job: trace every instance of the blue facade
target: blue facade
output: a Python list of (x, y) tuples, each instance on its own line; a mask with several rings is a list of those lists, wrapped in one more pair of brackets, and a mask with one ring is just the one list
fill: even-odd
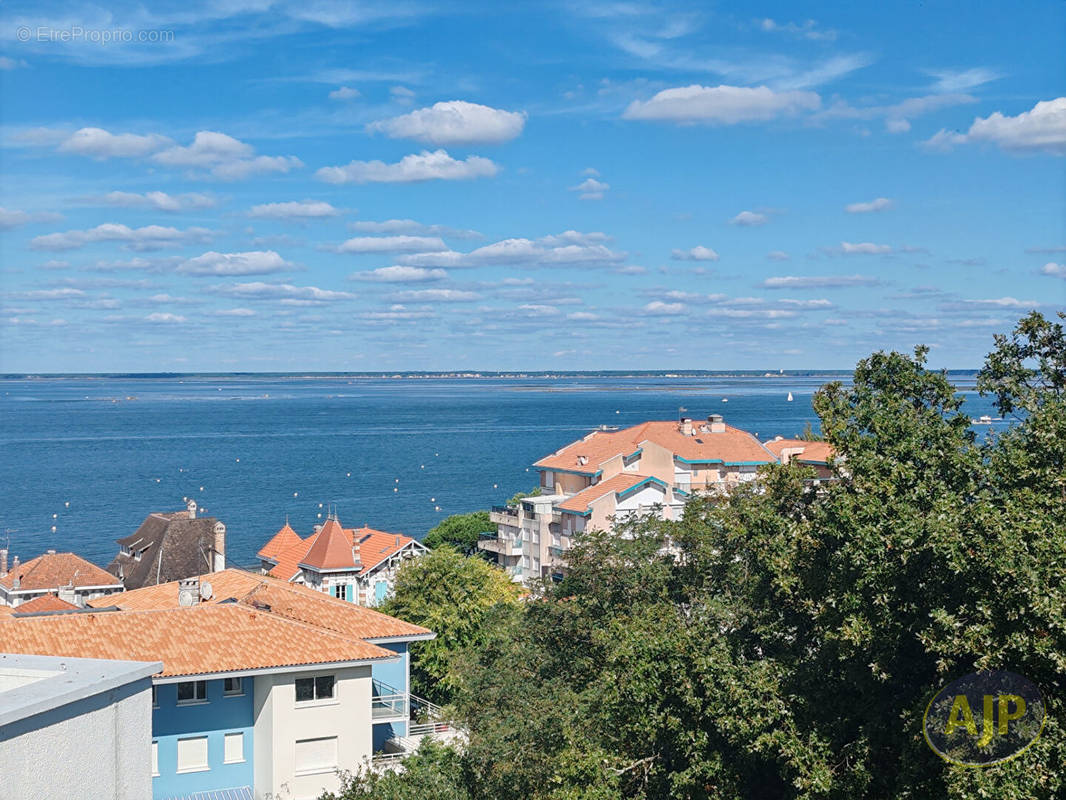
[[(383, 684), (393, 688), (396, 692), (405, 694), (409, 692), (408, 680), (409, 668), (409, 656), (408, 645), (405, 641), (395, 643), (384, 643), (377, 645), (400, 655), (400, 660), (393, 663), (375, 663), (372, 667), (372, 677), (376, 685)], [(399, 736), (405, 736), (407, 732), (407, 720), (377, 723), (373, 724), (373, 747), (376, 752), (382, 750), (387, 739)]]
[[(252, 676), (245, 676), (242, 681), (242, 694), (225, 696), (223, 679), (206, 680), (206, 700), (179, 705), (177, 684), (160, 684), (155, 687), (156, 703), (152, 712), (152, 736), (157, 748), (158, 775), (153, 778), (153, 797), (158, 800), (212, 790), (253, 785), (254, 685)], [(178, 740), (207, 737), (207, 768), (193, 771), (178, 772)], [(243, 734), (241, 762), (225, 763), (225, 734)]]

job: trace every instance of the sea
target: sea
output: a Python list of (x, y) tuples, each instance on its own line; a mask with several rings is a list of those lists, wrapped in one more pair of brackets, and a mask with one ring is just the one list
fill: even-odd
[[(202, 512), (226, 523), (228, 562), (254, 565), (256, 551), (287, 521), (304, 536), (333, 509), (346, 527), (364, 526), (421, 537), (447, 515), (487, 508), (538, 484), (533, 462), (600, 426), (625, 427), (650, 419), (703, 418), (712, 413), (763, 438), (799, 435), (808, 423), (818, 430), (811, 397), (828, 380), (848, 380), (849, 373), (760, 373), (651, 375), (647, 374), (309, 375), (11, 376), (0, 379), (0, 542), (24, 561), (49, 549), (74, 552), (105, 566), (117, 551), (116, 539), (131, 534), (150, 512), (184, 510), (186, 497), (195, 499)], [(964, 397), (966, 414), (996, 416), (990, 400), (974, 393), (972, 371), (950, 375)]]

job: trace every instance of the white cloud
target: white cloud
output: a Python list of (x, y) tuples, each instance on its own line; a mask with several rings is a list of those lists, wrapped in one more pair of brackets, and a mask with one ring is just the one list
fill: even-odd
[(720, 257), (718, 253), (712, 249), (701, 245), (687, 250), (679, 249), (672, 250), (671, 257), (674, 260), (689, 261), (700, 261), (704, 262), (713, 261), (718, 261)]
[(306, 200), (302, 201), (278, 202), (253, 206), (248, 212), (248, 216), (256, 218), (287, 219), (304, 219), (323, 218), (337, 216), (340, 212), (328, 202)]
[(261, 282), (249, 282), (211, 287), (213, 292), (221, 295), (251, 299), (302, 301), (309, 303), (320, 303), (351, 299), (355, 299), (356, 295), (348, 292), (322, 289), (314, 286), (298, 286), (290, 284), (277, 284)]
[(767, 259), (775, 261), (785, 261), (790, 259), (790, 256), (787, 252), (779, 250), (772, 250), (767, 255)]
[(50, 222), (62, 219), (62, 215), (50, 212), (43, 212), (31, 213), (19, 210), (11, 209), (0, 207), (0, 230), (10, 230), (27, 224), (39, 222)]
[(256, 312), (252, 309), (237, 307), (236, 308), (220, 309), (215, 312), (216, 316), (231, 317), (248, 317), (255, 316)]
[(152, 225), (139, 228), (131, 228), (122, 224), (106, 223), (88, 230), (74, 230), (35, 237), (30, 243), (31, 249), (60, 251), (79, 248), (92, 243), (112, 241), (123, 242), (128, 249), (144, 251), (184, 245), (192, 243), (209, 241), (214, 232), (203, 228), (193, 227), (183, 231), (175, 228)]
[(294, 156), (255, 156), (253, 146), (220, 132), (212, 131), (200, 131), (195, 134), (193, 142), (187, 146), (173, 146), (155, 153), (151, 158), (154, 162), (166, 166), (209, 170), (214, 177), (232, 180), (244, 178), (257, 174), (273, 172), (287, 172), (293, 168), (302, 166), (302, 162)]
[(348, 253), (424, 252), (428, 251), (439, 252), (447, 249), (441, 237), (433, 237), (402, 235), (391, 236), (359, 237), (351, 238), (336, 246), (328, 248), (334, 252)]
[(659, 120), (683, 123), (734, 124), (748, 122), (768, 121), (780, 116), (793, 116), (802, 112), (817, 110), (821, 101), (819, 95), (808, 91), (775, 91), (765, 86), (751, 88), (723, 85), (715, 87), (693, 85), (660, 91), (648, 101), (632, 101), (622, 116), (627, 119)]
[(147, 315), (144, 320), (152, 323), (173, 324), (178, 324), (187, 322), (186, 317), (168, 312), (156, 312)]
[(680, 303), (667, 303), (660, 301), (651, 301), (642, 308), (642, 313), (650, 315), (675, 315), (683, 312), (685, 308), (684, 304)]
[(379, 234), (401, 234), (439, 236), (452, 238), (469, 239), (481, 238), (482, 234), (474, 230), (453, 228), (441, 225), (428, 225), (409, 219), (391, 219), (382, 221), (358, 221), (349, 223), (348, 227), (351, 231)]
[(604, 196), (605, 192), (609, 190), (610, 185), (605, 182), (600, 181), (593, 177), (589, 177), (585, 180), (576, 186), (569, 187), (569, 191), (573, 191), (580, 192), (580, 199), (585, 200), (601, 200)]
[(742, 211), (734, 217), (729, 220), (729, 224), (746, 227), (752, 227), (764, 225), (769, 221), (769, 217), (765, 214), (748, 211)]
[(172, 143), (168, 137), (155, 134), (141, 135), (127, 133), (123, 134), (113, 134), (106, 130), (98, 128), (81, 128), (59, 145), (59, 152), (76, 154), (101, 159), (143, 157)]
[(357, 98), (361, 96), (361, 94), (357, 89), (345, 86), (343, 86), (328, 93), (329, 98), (338, 101), (349, 101)]
[(521, 134), (526, 120), (526, 112), (511, 112), (483, 105), (457, 100), (437, 103), (430, 107), (418, 109), (397, 117), (372, 123), (367, 128), (373, 132), (382, 132), (393, 138), (413, 139), (431, 145), (452, 145), (497, 144), (512, 140)]
[(882, 211), (892, 208), (894, 204), (893, 200), (883, 197), (879, 197), (869, 202), (859, 202), (848, 204), (845, 208), (846, 212), (854, 214), (861, 213), (870, 213)]
[(887, 254), (893, 252), (892, 246), (885, 244), (878, 244), (869, 242), (851, 243), (853, 242), (842, 241), (840, 245), (839, 252), (846, 254), (875, 255), (882, 254)]
[(1055, 277), (1066, 278), (1066, 264), (1064, 264), (1053, 262), (1048, 262), (1040, 270), (1041, 274)]
[(400, 259), (405, 265), (455, 268), (513, 264), (531, 266), (565, 266), (581, 264), (590, 266), (613, 265), (625, 260), (626, 254), (613, 251), (602, 243), (603, 234), (584, 234), (574, 231), (567, 231), (562, 234), (544, 237), (536, 241), (524, 238), (515, 238), (499, 241), (466, 253), (448, 250), (410, 255)]
[(86, 293), (83, 290), (74, 288), (54, 288), (52, 289), (32, 290), (13, 293), (6, 295), (7, 298), (25, 300), (38, 300), (42, 301), (61, 300), (84, 297)]
[(489, 159), (473, 155), (463, 160), (455, 160), (443, 149), (406, 155), (397, 163), (386, 163), (379, 160), (369, 161), (353, 161), (344, 166), (323, 167), (316, 172), (317, 179), (334, 184), (359, 183), (403, 183), (433, 180), (463, 180), (495, 176), (499, 170), (498, 166)]
[(399, 302), (465, 302), (480, 299), (481, 295), (475, 292), (450, 289), (424, 289), (404, 291), (395, 294), (391, 297)]
[(949, 149), (955, 145), (969, 143), (991, 143), (1008, 152), (1021, 154), (1044, 153), (1055, 155), (1066, 155), (1066, 96), (1051, 100), (1038, 102), (1032, 109), (1012, 117), (996, 112), (986, 118), (976, 118), (966, 133), (957, 133), (942, 129), (925, 143), (927, 147), (934, 149)]
[(283, 259), (276, 251), (254, 251), (231, 253), (222, 253), (211, 251), (194, 258), (188, 259), (178, 266), (177, 273), (198, 276), (237, 276), (269, 274), (293, 270), (293, 265)]
[(761, 283), (762, 288), (773, 289), (800, 289), (861, 287), (879, 285), (880, 281), (876, 278), (856, 274), (844, 276), (782, 276), (768, 278)]
[(413, 283), (430, 282), (447, 278), (447, 272), (439, 268), (424, 268), (396, 265), (355, 273), (349, 277), (353, 280), (388, 283)]
[(978, 67), (964, 70), (927, 70), (926, 73), (938, 79), (932, 87), (935, 91), (949, 93), (963, 92), (997, 79), (1001, 77), (998, 73), (990, 69)]
[(837, 31), (830, 29), (821, 29), (814, 20), (808, 19), (801, 24), (793, 22), (780, 23), (770, 18), (765, 18), (759, 21), (759, 28), (765, 32), (780, 32), (814, 41), (834, 41), (838, 35)]
[(154, 210), (169, 212), (178, 212), (187, 210), (213, 208), (216, 204), (215, 197), (200, 193), (189, 193), (178, 195), (171, 195), (161, 191), (151, 191), (143, 193), (133, 193), (118, 191), (113, 191), (103, 195), (85, 198), (86, 202), (110, 206), (134, 208), (148, 208)]

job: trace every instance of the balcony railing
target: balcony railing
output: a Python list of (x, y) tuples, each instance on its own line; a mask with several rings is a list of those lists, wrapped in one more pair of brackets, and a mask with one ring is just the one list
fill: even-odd
[(564, 558), (565, 551), (562, 547), (556, 546), (550, 546), (548, 549), (551, 555), (556, 558)]
[(374, 679), (372, 683), (372, 719), (377, 720), (391, 718), (407, 719), (409, 712), (409, 701), (407, 693), (401, 692), (389, 685)]
[(494, 513), (517, 517), (518, 515), (518, 507), (502, 506), (491, 506), (491, 512)]

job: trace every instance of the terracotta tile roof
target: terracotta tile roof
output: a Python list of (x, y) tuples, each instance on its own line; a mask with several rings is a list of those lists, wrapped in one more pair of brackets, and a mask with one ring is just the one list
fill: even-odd
[(411, 537), (377, 530), (364, 526), (363, 528), (344, 531), (358, 543), (363, 568), (360, 574), (364, 575), (370, 572), (388, 558), (402, 550), (413, 543), (415, 547), (423, 550), (427, 549), (419, 542)]
[(285, 525), (263, 546), (257, 554), (259, 558), (277, 562), (278, 555), (293, 546), (303, 542), (301, 538), (291, 527), (287, 520)]
[(636, 485), (647, 479), (647, 476), (625, 473), (621, 473), (594, 485), (586, 488), (570, 497), (556, 507), (562, 510), (574, 511), (583, 514), (588, 512), (592, 503), (609, 494), (623, 491)]
[(0, 618), (11, 615), (14, 611), (13, 607), (7, 606), (0, 606)]
[(4, 641), (4, 651), (11, 653), (164, 662), (163, 676), (183, 676), (387, 658), (394, 653), (359, 639), (238, 604), (206, 604), (191, 607), (146, 611), (84, 613), (0, 618), (0, 641)]
[(269, 575), (289, 581), (296, 577), (301, 571), (299, 565), (303, 560), (308, 551), (317, 539), (318, 533), (312, 533), (307, 539), (294, 543), (277, 555), (274, 559), (277, 563), (270, 571)]
[[(426, 635), (432, 633), (427, 629), (303, 586), (275, 578), (231, 568), (203, 575), (200, 580), (211, 584), (212, 596), (202, 604), (212, 605), (233, 598), (238, 604), (251, 607), (269, 605), (269, 613), (361, 639), (371, 639)], [(92, 607), (116, 606), (125, 610), (140, 610), (178, 608), (178, 581), (100, 598), (89, 602)]]
[(787, 449), (803, 448), (800, 454), (791, 456), (801, 461), (825, 464), (828, 458), (835, 454), (832, 446), (822, 441), (811, 441), (796, 439), (786, 439), (782, 438), (767, 442), (765, 446), (770, 450), (780, 459), (782, 452)]
[(315, 542), (310, 546), (299, 563), (320, 571), (333, 570), (354, 570), (361, 566), (358, 551), (353, 544), (351, 535), (344, 530), (337, 519), (330, 517), (319, 532)]
[(60, 599), (54, 594), (51, 593), (38, 596), (20, 605), (14, 609), (14, 613), (32, 613), (48, 611), (58, 611), (75, 610), (79, 607)]
[(23, 563), (0, 579), (0, 583), (9, 590), (13, 590), (13, 583), (16, 578), (20, 578), (20, 590), (54, 590), (64, 586), (84, 587), (91, 586), (123, 586), (112, 574), (76, 555), (68, 553), (47, 553)]
[(594, 474), (601, 469), (604, 463), (619, 455), (628, 456), (640, 448), (643, 442), (650, 441), (663, 447), (682, 459), (697, 462), (723, 462), (727, 464), (750, 463), (773, 463), (777, 458), (765, 448), (755, 436), (743, 430), (727, 425), (722, 433), (710, 433), (708, 423), (700, 420), (692, 420), (693, 435), (687, 436), (682, 433), (678, 421), (650, 421), (618, 431), (594, 431), (583, 438), (536, 462), (535, 467), (563, 470), (585, 474)]

